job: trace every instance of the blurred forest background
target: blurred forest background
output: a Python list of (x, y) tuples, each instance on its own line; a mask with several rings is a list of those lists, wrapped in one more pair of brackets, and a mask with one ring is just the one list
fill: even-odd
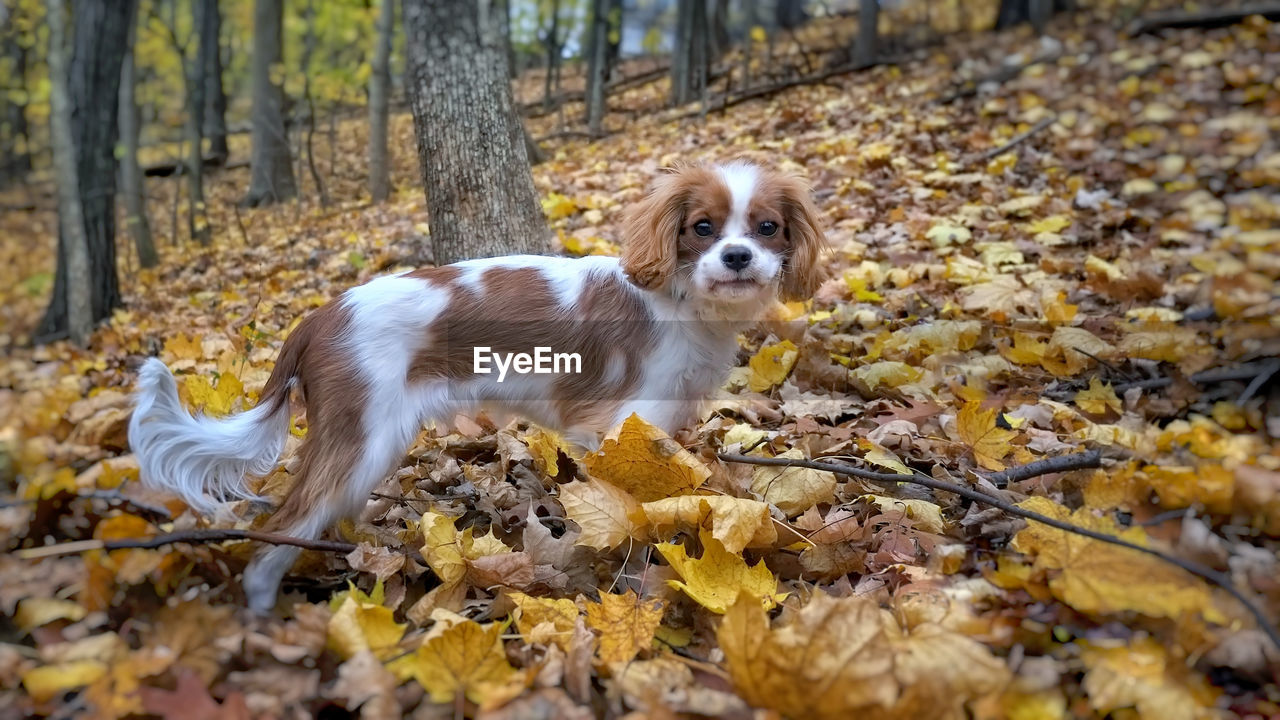
[[(6, 309), (6, 343), (57, 339), (70, 333), (67, 289), (89, 288), (88, 318), (97, 323), (122, 304), (116, 273), (154, 266), (162, 249), (192, 243), (207, 245), (215, 233), (245, 222), (234, 210), (298, 198), (327, 207), (387, 199), (394, 162), (412, 156), (402, 135), (387, 136), (388, 117), (404, 116), (414, 88), (400, 4), (352, 0), (135, 0), (69, 3), (63, 23), (48, 23), (50, 9), (67, 5), (36, 0), (6, 0), (0, 13), (0, 178), (8, 270), (0, 285), (19, 288), (30, 298), (52, 297), (40, 319), (29, 316), (29, 301)], [(949, 36), (1032, 22), (1040, 28), (1064, 0), (984, 0), (940, 3), (772, 0), (693, 2), (670, 0), (497, 0), (457, 9), (489, 17), (480, 29), (504, 54), (528, 159), (536, 164), (564, 140), (598, 138), (672, 107), (685, 108), (660, 119), (712, 112), (855, 69), (900, 60)], [(80, 243), (55, 244), (45, 211), (58, 206), (55, 146), (74, 154), (87, 256), (65, 250)], [(448, 84), (485, 99), (488, 89), (470, 73), (425, 72), (424, 94)], [(66, 63), (68, 138), (58, 139), (53, 61)], [(447, 28), (430, 26), (412, 47), (444, 47)], [(521, 249), (510, 246), (456, 252), (453, 258)], [(51, 54), (50, 36), (62, 36), (65, 53)], [(82, 341), (87, 327), (82, 316), (75, 331)], [(83, 281), (64, 282), (71, 267)]]

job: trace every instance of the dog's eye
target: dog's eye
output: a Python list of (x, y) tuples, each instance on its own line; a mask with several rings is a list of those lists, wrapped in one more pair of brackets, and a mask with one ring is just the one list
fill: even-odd
[(694, 232), (701, 237), (707, 237), (713, 234), (713, 224), (708, 220), (701, 220), (694, 224)]
[(778, 224), (771, 221), (764, 221), (758, 227), (758, 231), (760, 235), (767, 236), (772, 236), (778, 231)]

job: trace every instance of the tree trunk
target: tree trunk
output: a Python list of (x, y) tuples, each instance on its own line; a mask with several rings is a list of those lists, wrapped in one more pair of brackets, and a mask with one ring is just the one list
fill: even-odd
[(206, 210), (203, 188), (203, 137), (202, 128), (205, 103), (205, 69), (208, 63), (209, 46), (205, 41), (204, 23), (207, 16), (206, 6), (214, 4), (217, 0), (192, 0), (192, 17), (196, 23), (191, 36), (198, 44), (195, 57), (190, 63), (185, 57), (180, 59), (186, 72), (187, 112), (185, 126), (185, 140), (189, 151), (185, 170), (188, 188), (188, 226), (190, 237), (203, 246), (208, 246), (211, 236)]
[(81, 202), (78, 192), (79, 184), (72, 128), (72, 113), (66, 43), (66, 21), (63, 0), (46, 0), (46, 19), (49, 32), (48, 62), (50, 79), (51, 137), (57, 191), (61, 257), (65, 259), (65, 269), (60, 262), (59, 269), (66, 278), (66, 294), (65, 327), (74, 344), (84, 346), (92, 332), (93, 320), (90, 292), (90, 263)]
[(793, 30), (804, 24), (809, 18), (804, 6), (803, 0), (777, 0), (775, 7), (775, 21), (778, 27), (785, 30)]
[(27, 92), (21, 92), (26, 89), (27, 49), (23, 47), (15, 27), (5, 36), (3, 53), (9, 60), (10, 78), (6, 89), (14, 92), (3, 92), (3, 113), (0, 118), (3, 131), (0, 135), (0, 188), (25, 177), (31, 170), (28, 123), (26, 117)]
[(999, 7), (995, 28), (999, 30), (1015, 26), (1023, 22), (1032, 22), (1038, 32), (1042, 32), (1053, 14), (1072, 9), (1072, 4), (1070, 0), (1001, 0)]
[(305, 12), (305, 22), (306, 28), (303, 54), (301, 63), (304, 82), (303, 89), (304, 100), (307, 105), (308, 114), (307, 118), (308, 122), (305, 138), (305, 151), (308, 168), (319, 197), (321, 207), (327, 207), (329, 203), (325, 185), (319, 173), (315, 162), (313, 141), (316, 128), (316, 109), (311, 91), (310, 66), (316, 43), (314, 0), (308, 0)]
[(708, 26), (705, 0), (678, 0), (678, 13), (672, 63), (672, 104), (681, 105), (702, 98), (707, 83), (709, 58), (708, 47)]
[(408, 85), (427, 200), (435, 262), (441, 265), (469, 258), (516, 253), (545, 253), (551, 249), (550, 238), (533, 183), (523, 136), (523, 128), (514, 107), (505, 68), (499, 22), (487, 4), (469, 0), (404, 0), (402, 21), (407, 31)]
[(221, 17), (218, 0), (208, 0), (203, 4), (204, 12), (199, 41), (202, 49), (207, 45), (210, 50), (206, 57), (203, 67), (204, 95), (203, 135), (210, 140), (210, 160), (217, 165), (224, 164), (229, 154), (227, 142), (226, 114), (227, 100), (223, 84), (220, 38)]
[(265, 205), (293, 198), (297, 193), (283, 117), (284, 96), (281, 86), (273, 78), (273, 73), (278, 75), (282, 62), (282, 24), (283, 0), (254, 0), (254, 30), (251, 81), (252, 86), (251, 181), (245, 204), (251, 206)]
[(373, 202), (380, 203), (386, 200), (390, 191), (387, 138), (390, 77), (390, 67), (395, 11), (395, 0), (381, 0), (376, 30), (376, 44), (369, 90), (370, 129), (369, 140), (370, 190)]
[(587, 72), (586, 103), (589, 133), (596, 136), (603, 134), (603, 120), (607, 111), (605, 87), (608, 74), (609, 17), (611, 4), (609, 0), (593, 0), (589, 33)]
[(609, 12), (609, 32), (606, 65), (608, 78), (612, 79), (618, 69), (619, 65), (624, 18), (624, 5), (623, 0), (608, 0)]
[(125, 210), (126, 226), (133, 240), (140, 264), (144, 268), (154, 267), (158, 262), (158, 256), (154, 244), (145, 207), (144, 186), (144, 177), (137, 158), (141, 122), (135, 94), (136, 79), (134, 49), (137, 27), (134, 21), (130, 26), (122, 65), (119, 98), (118, 120), (123, 151), (120, 161), (120, 178)]
[(711, 18), (711, 37), (714, 43), (714, 56), (719, 58), (729, 51), (731, 43), (729, 33), (729, 0), (714, 0), (713, 11)]
[(544, 85), (543, 108), (544, 112), (549, 112), (552, 105), (553, 76), (558, 69), (560, 52), (559, 41), (559, 16), (560, 4), (559, 0), (553, 0), (550, 7), (551, 17), (551, 26), (544, 39), (544, 43), (546, 51), (546, 74), (544, 78)]
[(51, 302), (35, 334), (42, 339), (57, 337), (70, 330), (69, 287), (89, 289), (92, 322), (107, 318), (121, 303), (116, 270), (115, 215), (117, 116), (119, 84), (127, 35), (134, 18), (135, 0), (77, 0), (74, 5), (74, 47), (68, 79), (71, 114), (71, 143), (63, 146), (74, 150), (84, 237), (88, 248), (87, 278), (71, 265), (70, 245), (75, 242), (66, 235), (66, 224), (60, 229), (57, 268)]
[(859, 68), (867, 68), (876, 64), (878, 53), (878, 26), (879, 4), (878, 0), (859, 0), (858, 31), (853, 52), (854, 65)]

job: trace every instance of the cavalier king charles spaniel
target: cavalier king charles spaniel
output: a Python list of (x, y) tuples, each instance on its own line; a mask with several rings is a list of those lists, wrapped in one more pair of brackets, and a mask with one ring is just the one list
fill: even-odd
[[(160, 359), (148, 359), (141, 369), (128, 435), (145, 485), (176, 493), (196, 511), (208, 513), (227, 500), (256, 498), (245, 486), (245, 475), (263, 475), (274, 470), (290, 428), (291, 391), (297, 389), (306, 408), (307, 432), (300, 449), (296, 481), (265, 529), (312, 540), (340, 518), (360, 511), (374, 487), (395, 469), (426, 421), (449, 421), (456, 413), (476, 409), (511, 411), (563, 432), (570, 441), (588, 447), (634, 412), (669, 434), (699, 420), (699, 402), (722, 384), (738, 353), (737, 334), (762, 318), (777, 299), (807, 299), (822, 280), (820, 257), (827, 244), (807, 184), (798, 178), (744, 161), (710, 166), (684, 166), (666, 171), (624, 219), (622, 258), (514, 256), (473, 260), (381, 277), (354, 288), (305, 317), (287, 338), (255, 408), (227, 418), (193, 417), (180, 403), (175, 378)], [(250, 608), (263, 613), (274, 607), (279, 584), (301, 550), (290, 545), (261, 547), (245, 571), (243, 585)]]

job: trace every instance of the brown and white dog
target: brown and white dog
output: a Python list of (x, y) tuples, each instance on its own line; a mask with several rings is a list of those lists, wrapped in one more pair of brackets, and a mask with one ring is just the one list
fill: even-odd
[[(129, 436), (145, 484), (179, 494), (195, 511), (209, 512), (228, 499), (256, 497), (244, 486), (246, 474), (265, 475), (275, 467), (289, 429), (291, 389), (299, 390), (306, 407), (308, 430), (300, 451), (299, 477), (267, 528), (300, 538), (316, 538), (339, 518), (359, 512), (372, 489), (392, 471), (427, 420), (448, 421), (458, 412), (482, 407), (515, 412), (563, 432), (572, 441), (592, 448), (603, 433), (634, 413), (670, 433), (698, 420), (699, 402), (722, 383), (735, 358), (737, 333), (761, 318), (776, 299), (807, 299), (821, 281), (820, 257), (826, 243), (807, 184), (796, 178), (743, 161), (713, 166), (684, 166), (666, 172), (624, 221), (623, 258), (516, 256), (482, 259), (382, 277), (351, 289), (305, 318), (287, 338), (256, 408), (227, 418), (192, 417), (181, 405), (173, 375), (159, 359), (151, 358), (141, 368)], [(274, 606), (280, 581), (300, 552), (293, 546), (262, 547), (245, 571), (244, 587), (250, 607), (263, 613)]]

